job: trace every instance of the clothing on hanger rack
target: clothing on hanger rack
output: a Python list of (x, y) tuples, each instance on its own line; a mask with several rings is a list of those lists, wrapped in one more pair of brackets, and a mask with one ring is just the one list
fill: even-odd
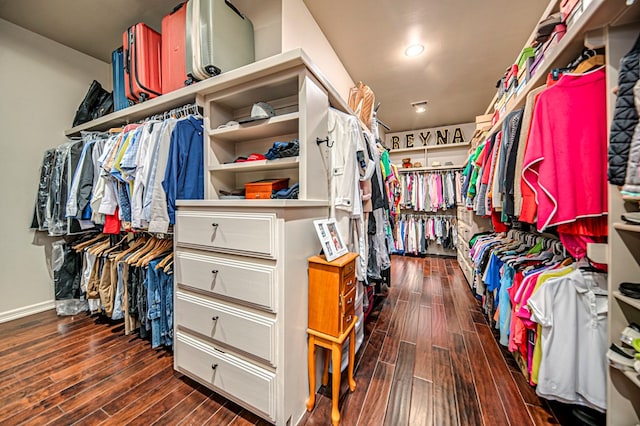
[(204, 195), (203, 148), (203, 129), (202, 118), (196, 104), (189, 104), (166, 111), (167, 120), (161, 120), (162, 114), (157, 114), (138, 123), (126, 125), (121, 131), (99, 132), (82, 132), (82, 139), (64, 144), (54, 151), (48, 151), (44, 157), (36, 206), (34, 223), (40, 229), (47, 229), (51, 235), (64, 235), (70, 228), (68, 221), (76, 223), (78, 229), (90, 230), (102, 225), (104, 232), (117, 234), (124, 229), (147, 229), (153, 232), (166, 233), (175, 221), (175, 199), (202, 199)]
[(457, 245), (457, 218), (453, 215), (402, 214), (398, 217), (394, 233), (394, 254), (402, 254), (425, 255), (430, 244), (436, 244), (447, 250), (455, 250)]
[(607, 273), (588, 271), (579, 267), (582, 265), (566, 255), (566, 251), (559, 240), (510, 229), (507, 233), (479, 235), (472, 237), (470, 253), (474, 266), (474, 289), (483, 302), (483, 307), (490, 321), (500, 332), (500, 344), (522, 357), (527, 366), (528, 378), (539, 396), (564, 402), (584, 405), (601, 411), (605, 409), (607, 328)]
[(398, 201), (400, 207), (406, 209), (412, 209), (415, 211), (430, 211), (435, 212), (439, 210), (446, 210), (455, 207), (458, 196), (456, 189), (461, 186), (456, 182), (461, 180), (461, 171), (439, 171), (437, 172), (415, 172), (403, 173), (399, 175), (400, 187), (400, 197)]

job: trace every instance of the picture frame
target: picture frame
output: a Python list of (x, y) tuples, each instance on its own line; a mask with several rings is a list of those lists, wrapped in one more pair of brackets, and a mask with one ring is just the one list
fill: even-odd
[(337, 226), (335, 219), (323, 219), (321, 220), (314, 220), (314, 225), (327, 261), (332, 261), (347, 253), (348, 251)]

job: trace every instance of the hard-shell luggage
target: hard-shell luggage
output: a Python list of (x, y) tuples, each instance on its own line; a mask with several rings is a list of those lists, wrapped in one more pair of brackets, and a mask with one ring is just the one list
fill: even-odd
[(195, 80), (202, 80), (253, 62), (255, 61), (253, 26), (250, 20), (239, 12), (228, 0), (191, 0), (187, 3), (186, 36), (186, 67), (189, 77)]
[(123, 48), (121, 47), (112, 52), (112, 81), (113, 87), (114, 109), (116, 111), (121, 110), (129, 106), (132, 102), (126, 97), (124, 75), (124, 61)]
[(186, 31), (186, 13), (187, 9), (186, 2), (184, 2), (175, 7), (173, 11), (162, 19), (162, 93), (167, 93), (185, 86), (187, 80), (185, 43)]
[(162, 95), (161, 80), (161, 35), (143, 23), (139, 23), (127, 29), (123, 34), (123, 44), (125, 64), (124, 72), (125, 78), (125, 89), (127, 98), (136, 101), (142, 101)]

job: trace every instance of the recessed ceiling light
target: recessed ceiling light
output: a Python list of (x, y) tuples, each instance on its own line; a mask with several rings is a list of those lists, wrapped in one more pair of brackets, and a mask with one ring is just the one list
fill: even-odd
[(416, 113), (422, 113), (426, 112), (427, 108), (428, 101), (424, 100), (424, 101), (415, 102), (410, 105), (414, 108), (414, 109)]
[(424, 50), (424, 46), (420, 44), (415, 44), (408, 46), (405, 50), (405, 55), (409, 57), (414, 57), (420, 55)]

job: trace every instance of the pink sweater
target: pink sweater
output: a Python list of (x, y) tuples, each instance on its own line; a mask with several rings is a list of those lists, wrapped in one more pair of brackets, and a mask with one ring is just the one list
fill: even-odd
[(607, 213), (607, 136), (606, 113), (606, 88), (604, 67), (585, 74), (565, 74), (557, 83), (540, 94), (536, 105), (524, 159), (523, 180), (534, 192), (538, 206), (537, 228), (540, 232), (550, 226), (572, 222), (578, 218), (600, 216)]

